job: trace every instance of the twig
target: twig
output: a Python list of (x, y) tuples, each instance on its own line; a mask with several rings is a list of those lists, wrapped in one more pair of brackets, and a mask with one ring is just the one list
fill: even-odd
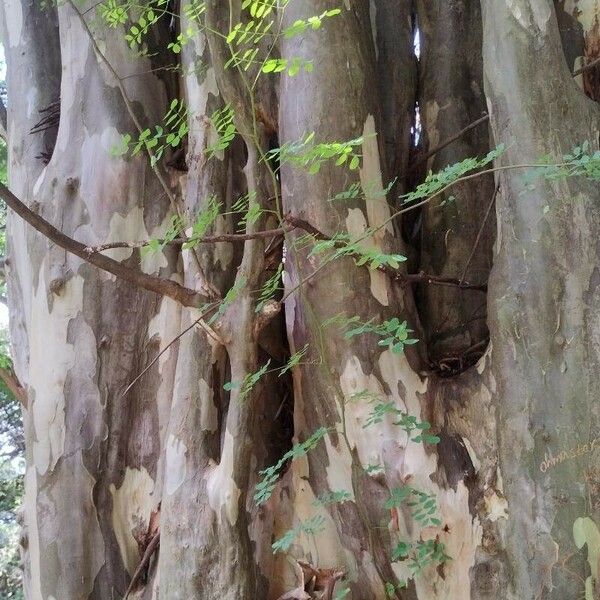
[[(449, 145), (459, 139), (464, 135), (481, 124), (489, 120), (489, 114), (486, 114), (468, 125), (452, 136), (428, 152), (422, 157), (415, 161), (408, 169), (408, 173), (412, 173), (415, 169), (427, 161), (436, 154)], [(593, 68), (600, 66), (600, 57), (583, 66), (572, 73), (572, 77), (576, 77)]]
[(573, 73), (573, 77), (575, 77), (580, 75), (587, 71), (600, 65), (600, 57), (599, 57), (588, 64), (583, 66), (575, 71)]
[(151, 558), (154, 553), (158, 548), (160, 544), (160, 531), (157, 531), (149, 543), (139, 564), (132, 578), (123, 598), (123, 600), (126, 600), (140, 578), (144, 568), (148, 566)]
[(332, 239), (326, 235), (315, 227), (306, 221), (302, 219), (295, 217), (291, 215), (286, 215), (283, 220), (296, 228), (302, 229), (317, 239), (326, 241)]
[(6, 368), (0, 367), (0, 377), (8, 388), (26, 410), (28, 404), (26, 391), (22, 386), (12, 368)]
[[(128, 113), (137, 131), (141, 135), (143, 128), (141, 123), (135, 113), (132, 102), (129, 97), (122, 79), (119, 75), (106, 56), (101, 50), (94, 36), (83, 15), (72, 0), (66, 0), (76, 14), (84, 30), (89, 38), (95, 53), (99, 59), (109, 71), (114, 79), (124, 102)], [(150, 165), (160, 184), (169, 200), (171, 207), (175, 214), (181, 215), (175, 196), (165, 179), (157, 163), (156, 158), (151, 148), (146, 145), (143, 146), (150, 159)], [(208, 277), (204, 274), (200, 260), (193, 251), (191, 255), (195, 258), (196, 266), (204, 281), (208, 281)], [(209, 292), (214, 296), (213, 291), (209, 285)]]
[(484, 229), (490, 214), (495, 202), (500, 186), (500, 182), (498, 181), (482, 222), (475, 241), (471, 252), (460, 279), (460, 283), (463, 283), (481, 238)]
[(430, 275), (422, 271), (417, 274), (408, 274), (396, 273), (395, 278), (397, 280), (410, 283), (425, 283), (435, 285), (450, 287), (457, 287), (460, 289), (467, 289), (485, 292), (487, 289), (487, 284), (473, 284), (453, 278), (441, 277)]
[(150, 369), (169, 348), (189, 331), (201, 323), (201, 322), (208, 314), (212, 310), (217, 307), (214, 305), (203, 311), (201, 315), (185, 329), (182, 331), (166, 345), (164, 349), (159, 352), (152, 360), (133, 380), (125, 389), (120, 396), (118, 400), (122, 400), (132, 388)]
[(180, 65), (175, 65), (170, 65), (162, 67), (158, 67), (153, 69), (148, 69), (148, 70), (135, 73), (129, 75), (125, 75), (121, 77), (122, 81), (130, 78), (137, 77), (161, 71), (176, 71), (180, 69)]
[(474, 121), (452, 136), (444, 141), (413, 163), (408, 169), (408, 173), (411, 173), (421, 165), (426, 162), (440, 151), (459, 139), (467, 133), (481, 124), (487, 122), (489, 119), (489, 114), (486, 114), (475, 121)]
[[(288, 227), (254, 232), (249, 234), (227, 234), (213, 235), (196, 238), (192, 237), (188, 238), (160, 239), (156, 240), (162, 245), (182, 245), (188, 243), (193, 244), (230, 242), (235, 243), (254, 239), (276, 237), (292, 230), (295, 227)], [(91, 253), (102, 252), (110, 249), (123, 248), (141, 248), (149, 246), (151, 242), (150, 240), (129, 242), (125, 241), (114, 242), (86, 248)]]
[(8, 189), (5, 185), (0, 183), (0, 196), (12, 210), (35, 229), (60, 247), (95, 266), (137, 286), (160, 295), (169, 297), (187, 307), (198, 307), (206, 299), (200, 293), (185, 287), (172, 280), (160, 278), (129, 267), (113, 259), (98, 253), (90, 253), (85, 245), (64, 234), (39, 215), (31, 210)]
[[(416, 274), (406, 274), (387, 265), (382, 265), (377, 269), (387, 274), (392, 280), (409, 283), (425, 283), (435, 285), (454, 287), (458, 287), (462, 289), (472, 289), (482, 291), (486, 291), (488, 287), (484, 284), (471, 284), (458, 279), (434, 276), (426, 273), (422, 271)], [(305, 231), (317, 239), (326, 241), (332, 239), (306, 221), (290, 215), (286, 215), (284, 220), (297, 228)], [(342, 242), (336, 246), (343, 247)]]

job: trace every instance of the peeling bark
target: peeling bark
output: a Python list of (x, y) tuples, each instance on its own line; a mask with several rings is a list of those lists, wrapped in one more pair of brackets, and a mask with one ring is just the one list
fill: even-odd
[[(226, 68), (229, 50), (219, 34), (244, 17), (240, 0), (206, 2), (207, 35), (195, 31), (181, 52), (182, 80), (152, 69), (170, 62), (160, 49), (173, 33), (165, 21), (153, 33), (154, 58), (130, 54), (121, 29), (101, 28), (90, 12), (83, 13), (96, 44), (69, 3), (47, 13), (28, 0), (10, 0), (1, 8), (8, 63), (8, 130), (11, 190), (61, 233), (85, 246), (103, 246), (114, 271), (100, 271), (11, 217), (6, 267), (16, 374), (28, 393), (24, 413), (27, 454), (24, 548), (26, 598), (36, 599), (109, 598), (165, 598), (247, 600), (331, 597), (347, 583), (351, 600), (384, 600), (391, 585), (411, 577), (406, 562), (390, 558), (397, 542), (439, 539), (452, 560), (428, 567), (394, 597), (413, 600), (592, 599), (598, 584), (598, 418), (598, 234), (597, 187), (578, 180), (527, 183), (514, 171), (459, 187), (456, 202), (424, 209), (421, 266), (431, 275), (485, 284), (491, 259), (492, 221), (481, 227), (495, 188), (498, 231), (489, 290), (422, 287), (414, 296), (411, 284), (423, 277), (358, 266), (349, 256), (330, 263), (297, 241), (307, 233), (271, 218), (276, 209), (328, 236), (343, 231), (367, 250), (410, 254), (396, 223), (386, 223), (408, 176), (415, 99), (421, 104), (423, 131), (429, 150), (479, 117), (488, 104), (495, 142), (508, 146), (499, 164), (533, 163), (542, 153), (557, 157), (585, 139), (598, 148), (598, 107), (570, 78), (569, 69), (594, 59), (595, 3), (527, 0), (467, 2), (418, 2), (423, 45), (418, 83), (413, 48), (413, 2), (344, 0), (341, 14), (272, 48), (275, 56), (313, 60), (314, 72), (261, 80), (254, 103), (248, 102), (247, 72)], [(121, 134), (160, 122), (171, 99), (181, 94), (189, 107), (186, 157), (152, 169), (146, 157), (122, 158), (109, 155)], [(363, 136), (360, 168), (354, 171), (325, 162), (316, 176), (285, 163), (275, 176), (263, 155), (274, 145), (297, 142), (313, 130), (317, 142), (343, 141)], [(191, 224), (213, 195), (223, 204), (208, 234), (222, 241), (189, 249), (170, 243), (153, 255), (121, 242), (163, 237), (175, 213)], [(423, 343), (397, 355), (372, 333), (349, 338), (337, 323), (324, 323), (339, 314), (367, 320), (405, 319)], [(321, 427), (329, 430), (313, 451), (286, 464), (268, 504), (257, 506), (252, 496), (261, 471)], [(374, 404), (355, 396), (366, 392), (431, 425), (439, 445), (410, 441), (391, 414), (365, 428)], [(384, 508), (392, 490), (408, 484), (435, 496), (441, 524), (421, 529), (408, 507)], [(477, 363), (450, 379), (431, 372), (429, 361), (485, 340), (488, 325), (491, 343)], [(427, 165), (434, 170), (489, 149), (486, 124), (438, 152)], [(234, 106), (239, 139), (210, 161), (204, 152), (216, 140), (209, 116), (227, 104)], [(328, 0), (297, 0), (282, 12), (285, 26), (338, 6)], [(199, 318), (201, 296), (224, 297), (233, 286), (241, 291), (211, 326)], [(232, 203), (251, 192), (266, 212), (237, 239), (241, 223)], [(121, 269), (150, 275), (194, 297), (159, 296), (136, 285)], [(318, 514), (324, 529), (298, 535), (287, 553), (272, 554), (271, 543)], [(257, 312), (257, 291), (284, 264), (284, 286), (266, 310)], [(29, 135), (39, 112), (60, 97), (59, 129)], [(269, 361), (272, 368), (247, 395), (238, 384)], [(277, 374), (292, 354), (307, 348), (289, 380)], [(365, 195), (340, 202), (330, 198), (359, 182)], [(323, 494), (345, 490), (348, 499), (324, 506), (315, 501)], [(473, 325), (469, 319), (487, 301), (489, 316)], [(592, 70), (581, 85), (595, 99)], [(395, 176), (400, 183), (386, 195), (383, 191)], [(274, 240), (259, 232), (278, 229)]]
[[(598, 358), (595, 310), (598, 248), (594, 242), (599, 225), (597, 213), (598, 187), (577, 179), (552, 183), (540, 180), (524, 195), (523, 179), (516, 175), (502, 175), (498, 214), (499, 222), (497, 251), (490, 288), (490, 327), (493, 347), (492, 368), (497, 384), (496, 398), (500, 463), (509, 512), (503, 535), (509, 573), (508, 597), (578, 598), (583, 594), (583, 583), (574, 574), (584, 569), (584, 556), (575, 545), (572, 528), (578, 518), (598, 519), (594, 490), (588, 476), (596, 461), (597, 413), (597, 384), (595, 380)], [(544, 0), (506, 4), (484, 1), (484, 58), (486, 66), (486, 88), (496, 139), (507, 144), (506, 161), (515, 164), (535, 160), (544, 152), (557, 156), (586, 139), (597, 149), (599, 108), (583, 95), (570, 78), (560, 44), (557, 22), (551, 4)], [(502, 73), (495, 68), (498, 57), (511, 67)]]

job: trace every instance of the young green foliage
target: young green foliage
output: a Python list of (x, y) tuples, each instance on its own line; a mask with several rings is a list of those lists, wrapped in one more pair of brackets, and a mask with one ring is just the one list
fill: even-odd
[(222, 204), (218, 201), (216, 196), (210, 196), (207, 201), (205, 208), (199, 212), (193, 225), (190, 240), (183, 245), (184, 249), (195, 247), (198, 243), (208, 232), (217, 218), (219, 216)]
[(364, 142), (364, 138), (360, 137), (344, 142), (328, 142), (314, 143), (315, 132), (306, 135), (301, 141), (287, 143), (280, 147), (269, 152), (269, 158), (277, 161), (281, 164), (286, 163), (302, 168), (306, 168), (311, 175), (319, 172), (323, 164), (332, 160), (339, 166), (347, 164), (350, 170), (357, 170), (360, 165), (361, 154), (357, 149), (361, 148)]
[[(441, 438), (427, 432), (432, 427), (427, 421), (419, 421), (416, 417), (398, 409), (393, 401), (385, 402), (378, 396), (372, 412), (368, 415), (363, 428), (367, 428), (380, 423), (389, 415), (396, 419), (393, 423), (408, 434), (411, 441), (418, 443), (422, 442), (432, 444), (438, 444)], [(418, 432), (415, 437), (410, 437), (414, 432)]]
[[(327, 260), (332, 261), (340, 258), (344, 256), (350, 256), (354, 258), (357, 266), (366, 266), (372, 270), (376, 270), (382, 267), (388, 267), (392, 269), (398, 269), (401, 263), (407, 260), (405, 256), (398, 254), (386, 254), (377, 249), (368, 248), (357, 242), (353, 242), (348, 234), (342, 233), (336, 233), (330, 239), (318, 241), (313, 247), (308, 256), (313, 256), (329, 252), (330, 254)], [(370, 235), (368, 229), (364, 234), (364, 236)]]
[(188, 115), (187, 107), (183, 101), (175, 99), (171, 102), (161, 125), (155, 125), (153, 130), (149, 128), (144, 129), (134, 141), (130, 133), (122, 135), (120, 145), (111, 149), (111, 154), (115, 156), (122, 156), (128, 154), (135, 157), (143, 148), (150, 154), (152, 167), (160, 160), (168, 147), (176, 148), (180, 145), (183, 139), (188, 133), (187, 119)]
[(234, 213), (242, 213), (240, 220), (240, 230), (244, 231), (249, 224), (252, 225), (256, 223), (265, 212), (265, 211), (256, 200), (256, 192), (251, 192), (240, 197), (232, 206), (231, 211)]
[(324, 20), (338, 15), (341, 13), (341, 9), (332, 9), (323, 12), (319, 15), (312, 16), (307, 19), (298, 19), (291, 25), (285, 28), (282, 33), (285, 38), (291, 38), (303, 33), (310, 28), (314, 30), (321, 28)]
[(281, 459), (276, 464), (261, 471), (262, 478), (260, 482), (256, 485), (254, 499), (258, 506), (267, 502), (273, 491), (282, 469), (287, 462), (306, 455), (311, 450), (316, 447), (318, 443), (328, 432), (327, 428), (321, 427), (314, 432), (309, 438), (303, 442), (294, 446), (292, 449), (285, 453)]
[(309, 346), (307, 343), (303, 348), (291, 355), (286, 364), (281, 370), (279, 376), (280, 377), (298, 365), (308, 350)]
[(211, 158), (227, 149), (235, 138), (237, 132), (234, 122), (234, 112), (232, 106), (228, 104), (216, 111), (210, 116), (210, 122), (216, 133), (218, 138), (217, 142), (205, 150), (208, 157)]
[[(283, 264), (280, 263), (275, 274), (266, 281), (263, 285), (255, 311), (260, 313), (268, 301), (273, 299), (277, 293), (281, 290), (281, 278), (283, 271)], [(281, 374), (282, 374), (286, 371), (284, 370)]]
[(185, 17), (192, 22), (200, 23), (201, 19), (205, 12), (206, 7), (204, 0), (192, 0), (188, 3), (183, 5), (182, 9)]
[(590, 142), (586, 140), (579, 146), (574, 147), (569, 153), (563, 155), (561, 164), (557, 164), (550, 156), (544, 156), (540, 159), (542, 165), (538, 174), (549, 180), (560, 180), (575, 177), (582, 177), (596, 181), (600, 180), (600, 150), (590, 151)]
[(346, 490), (339, 490), (326, 493), (319, 496), (312, 504), (317, 507), (322, 507), (345, 502), (352, 500), (352, 495)]
[(431, 197), (438, 193), (451, 184), (459, 180), (466, 175), (471, 174), (488, 166), (491, 164), (504, 153), (505, 149), (504, 145), (499, 145), (497, 148), (491, 151), (483, 158), (470, 157), (448, 166), (436, 173), (429, 172), (424, 182), (417, 186), (416, 189), (402, 196), (401, 199), (404, 203), (411, 203)]
[(284, 552), (288, 551), (297, 537), (302, 533), (310, 535), (314, 535), (323, 530), (325, 523), (325, 517), (321, 515), (316, 515), (301, 523), (294, 528), (289, 530), (280, 538), (271, 545), (274, 553), (282, 551)]
[(230, 391), (240, 388), (240, 392), (238, 398), (239, 402), (245, 400), (259, 380), (266, 374), (271, 363), (271, 359), (269, 359), (265, 365), (264, 365), (256, 372), (247, 374), (242, 382), (228, 382), (223, 385), (225, 390)]
[(345, 338), (349, 339), (356, 336), (371, 333), (383, 338), (378, 343), (379, 346), (388, 346), (395, 353), (399, 354), (404, 352), (405, 346), (416, 344), (419, 340), (409, 337), (413, 330), (408, 328), (407, 320), (400, 322), (399, 318), (394, 318), (387, 320), (380, 324), (375, 324), (373, 319), (366, 322), (360, 322), (359, 317), (354, 317), (348, 320), (348, 326), (353, 326), (345, 332)]
[(261, 19), (267, 17), (277, 8), (282, 9), (288, 4), (289, 0), (243, 0), (242, 5), (242, 9), (247, 9), (251, 17), (257, 19)]
[(182, 48), (191, 40), (193, 35), (194, 35), (194, 31), (192, 27), (188, 27), (185, 31), (181, 31), (176, 37), (175, 41), (171, 42), (166, 47), (174, 52), (173, 53), (177, 54), (181, 53)]
[(410, 486), (404, 486), (400, 488), (393, 488), (390, 493), (390, 497), (385, 505), (386, 509), (396, 508), (404, 504), (412, 508), (412, 517), (423, 527), (432, 526), (441, 526), (441, 521), (437, 515), (437, 504), (435, 496), (426, 493)]
[[(431, 539), (424, 541), (420, 540), (415, 542), (398, 542), (394, 548), (391, 557), (393, 562), (400, 561), (407, 561), (412, 578), (418, 577), (425, 568), (433, 564), (440, 565), (451, 559), (445, 552), (445, 545), (436, 539)], [(406, 582), (402, 582), (400, 586), (405, 587)]]
[(213, 316), (209, 319), (208, 324), (211, 325), (219, 320), (224, 315), (227, 310), (240, 295), (246, 286), (246, 279), (241, 276), (229, 290), (219, 305), (217, 310)]
[(175, 215), (171, 217), (169, 226), (162, 239), (151, 239), (146, 247), (142, 248), (141, 253), (143, 255), (160, 251), (171, 242), (182, 235), (184, 228), (182, 219), (179, 216)]

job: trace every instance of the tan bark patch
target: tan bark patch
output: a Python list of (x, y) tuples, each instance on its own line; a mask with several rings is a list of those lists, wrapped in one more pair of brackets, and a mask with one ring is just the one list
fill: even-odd
[[(351, 240), (362, 238), (367, 230), (367, 223), (362, 209), (349, 209), (346, 221), (346, 227)], [(388, 284), (386, 275), (380, 271), (370, 269), (369, 272), (371, 284), (370, 287), (372, 295), (384, 306), (388, 306), (389, 303), (387, 286)], [(374, 239), (370, 236), (358, 241), (358, 246), (366, 250), (379, 249)]]
[(112, 483), (110, 489), (113, 499), (112, 523), (124, 564), (131, 576), (134, 572), (140, 559), (138, 543), (136, 537), (146, 532), (150, 517), (157, 504), (156, 500), (153, 496), (154, 482), (144, 467), (140, 469), (127, 468), (121, 487), (117, 490)]
[(209, 504), (220, 519), (223, 509), (231, 525), (235, 525), (238, 517), (238, 503), (241, 491), (237, 486), (233, 478), (234, 439), (230, 432), (225, 432), (221, 462), (217, 465), (213, 466), (212, 470), (207, 476), (207, 487)]

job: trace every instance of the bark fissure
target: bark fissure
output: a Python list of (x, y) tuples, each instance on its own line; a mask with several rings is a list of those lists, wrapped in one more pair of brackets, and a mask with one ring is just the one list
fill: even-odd
[[(231, 26), (253, 18), (239, 0), (205, 2), (205, 31), (183, 2), (167, 5), (178, 17), (161, 19), (146, 41), (149, 54), (131, 52), (123, 35), (132, 24), (106, 29), (91, 3), (42, 12), (33, 0), (7, 0), (1, 12), (8, 65), (8, 140), (12, 190), (0, 189), (11, 210), (6, 268), (16, 373), (26, 393), (25, 585), (27, 598), (201, 598), (205, 600), (330, 600), (346, 586), (352, 600), (442, 600), (592, 599), (597, 584), (599, 422), (595, 373), (600, 368), (597, 188), (581, 179), (532, 180), (523, 176), (545, 153), (557, 159), (587, 138), (592, 152), (598, 150), (597, 59), (597, 9), (589, 2), (539, 0), (430, 2), (405, 0), (344, 1), (338, 14), (296, 34), (260, 42), (257, 55), (312, 62), (313, 69), (279, 77), (229, 63), (234, 48), (225, 37)], [(186, 100), (188, 140), (161, 164), (150, 166), (146, 156), (109, 156), (121, 133), (160, 122), (171, 98)], [(276, 145), (296, 144), (310, 132), (323, 144), (363, 138), (356, 170), (324, 161), (316, 174), (268, 155)], [(398, 206), (398, 198), (435, 171), (501, 143), (508, 149), (492, 169), (470, 175), (413, 206)], [(362, 250), (409, 256), (397, 269), (357, 267), (354, 255), (332, 260), (311, 248), (340, 232)], [(258, 507), (253, 497), (261, 471), (323, 427), (328, 429), (316, 447), (286, 463), (268, 501)], [(377, 324), (404, 319), (420, 343), (395, 352), (374, 333), (348, 334), (354, 321)], [(400, 542), (420, 544), (435, 540), (452, 559), (428, 565), (414, 578), (407, 560), (391, 558)], [(409, 504), (385, 508), (391, 494), (407, 485), (435, 498), (439, 523), (422, 527)], [(279, 11), (281, 30), (338, 6), (329, 0), (295, 0)], [(227, 149), (206, 155), (218, 136), (211, 115), (232, 106), (238, 135)], [(189, 225), (214, 202), (221, 204), (203, 236), (186, 233), (171, 241), (168, 227), (176, 215)], [(396, 421), (400, 413), (428, 422), (440, 443), (417, 442)], [(60, 97), (59, 128), (30, 133), (44, 108)], [(255, 200), (262, 212), (256, 222), (245, 221), (239, 198)], [(264, 283), (282, 272), (273, 296), (257, 309)], [(273, 552), (272, 543), (294, 534), (288, 553)], [(165, 47), (185, 35), (177, 62)], [(331, 198), (359, 184), (363, 193), (338, 201)], [(141, 253), (150, 240), (160, 240), (157, 253)], [(413, 151), (415, 128), (420, 128), (420, 152)], [(250, 390), (242, 384), (265, 368)], [(38, 159), (53, 135), (51, 155)], [(410, 247), (398, 232), (411, 228)], [(316, 516), (322, 530), (305, 529)], [(336, 491), (344, 501), (326, 501)]]

